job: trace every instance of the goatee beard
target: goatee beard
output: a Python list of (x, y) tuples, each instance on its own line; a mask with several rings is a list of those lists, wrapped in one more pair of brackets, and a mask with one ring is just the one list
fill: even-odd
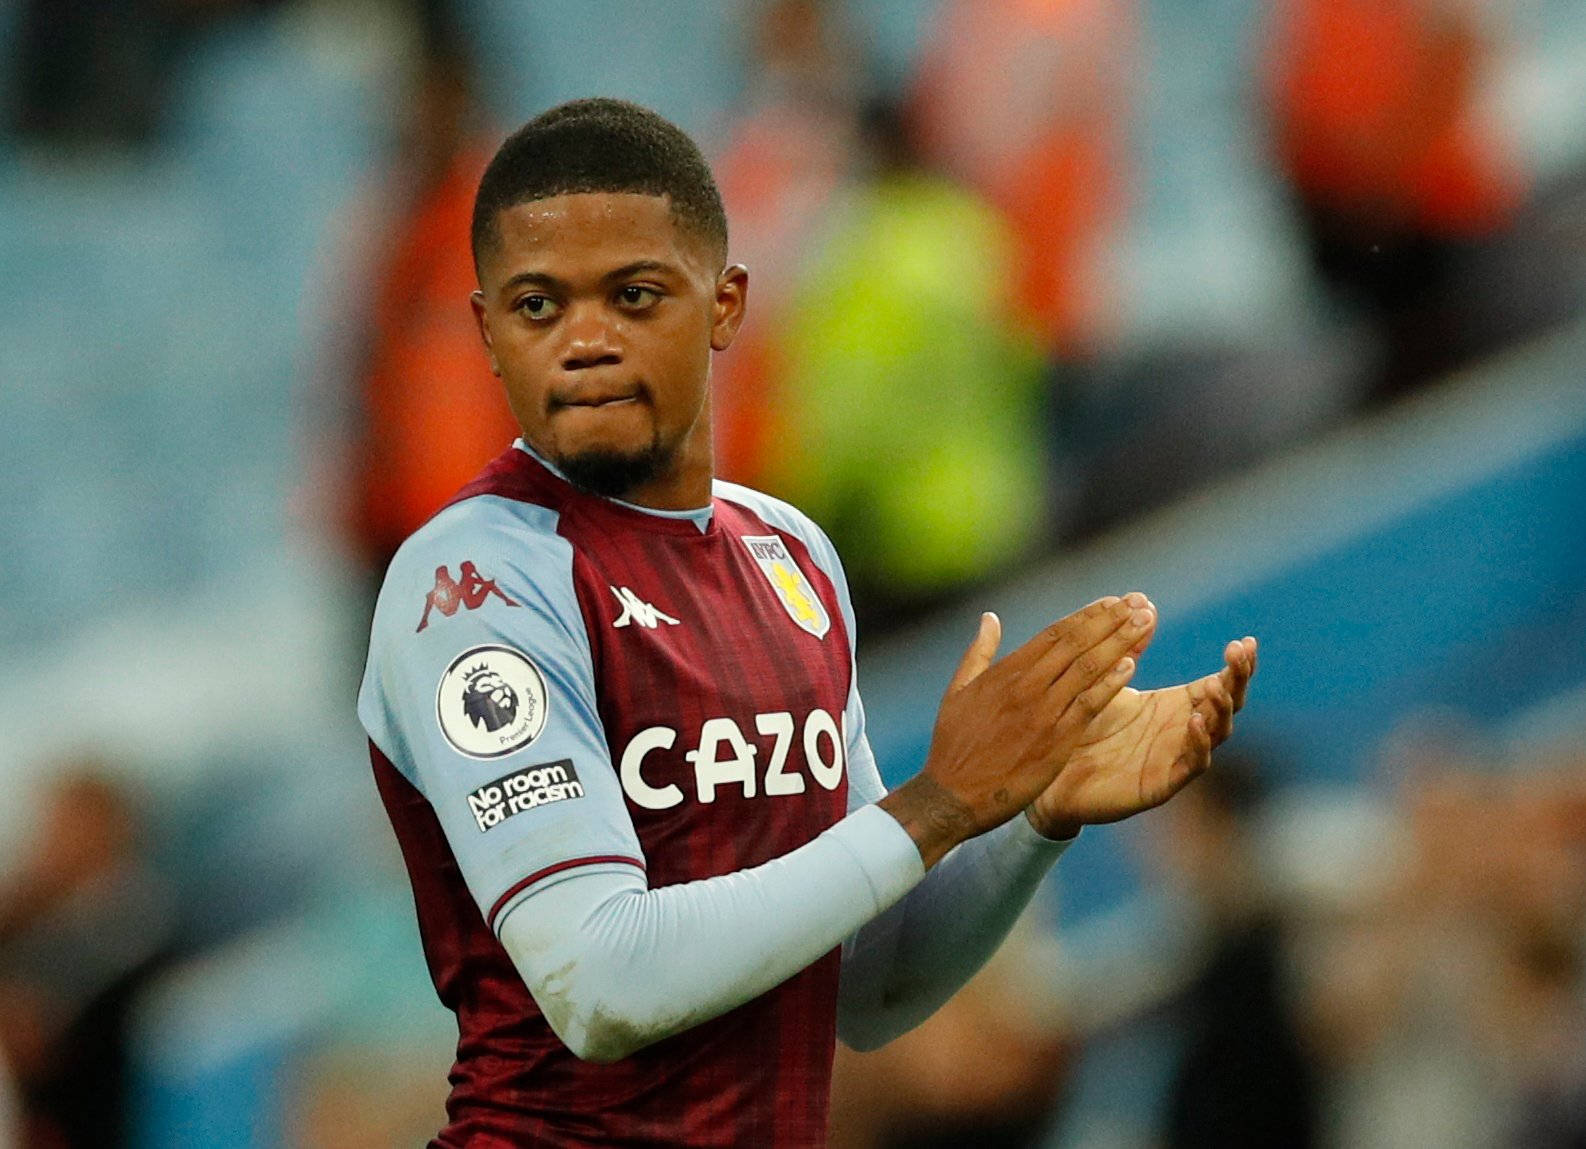
[(659, 477), (669, 462), (671, 453), (665, 450), (657, 438), (639, 452), (620, 452), (611, 450), (595, 449), (554, 460), (557, 466), (572, 485), (584, 492), (607, 498), (620, 498)]

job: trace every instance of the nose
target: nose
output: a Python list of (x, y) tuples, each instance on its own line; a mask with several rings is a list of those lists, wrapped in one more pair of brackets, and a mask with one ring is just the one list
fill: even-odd
[(612, 366), (623, 362), (620, 345), (606, 317), (595, 307), (574, 308), (564, 325), (565, 339), (561, 355), (561, 365), (565, 371), (575, 371), (600, 366)]

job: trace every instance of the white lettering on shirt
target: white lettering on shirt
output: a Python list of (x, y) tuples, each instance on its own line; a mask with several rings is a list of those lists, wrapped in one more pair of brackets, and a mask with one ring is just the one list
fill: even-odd
[[(715, 717), (703, 722), (693, 747), (681, 756), (692, 768), (695, 798), (706, 805), (716, 801), (718, 788), (736, 786), (743, 798), (792, 796), (806, 792), (804, 773), (788, 769), (790, 750), (799, 725), (789, 711), (755, 715), (755, 730), (762, 738), (772, 739), (768, 756), (760, 756), (761, 747), (749, 738), (733, 717)], [(651, 756), (675, 747), (680, 733), (671, 727), (655, 726), (642, 730), (631, 739), (619, 759), (619, 776), (625, 793), (634, 804), (648, 810), (664, 810), (677, 806), (686, 798), (683, 788), (671, 780), (657, 787), (643, 776), (648, 759), (653, 772), (659, 765)], [(846, 769), (846, 745), (837, 719), (819, 707), (808, 714), (803, 722), (801, 742), (809, 774), (825, 790), (837, 790)], [(756, 761), (765, 761), (764, 774), (757, 774)]]

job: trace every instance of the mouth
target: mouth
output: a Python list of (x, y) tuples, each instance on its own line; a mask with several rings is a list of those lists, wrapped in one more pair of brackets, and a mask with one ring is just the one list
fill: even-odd
[(642, 386), (637, 388), (594, 391), (566, 396), (553, 397), (550, 403), (551, 412), (563, 409), (579, 408), (600, 410), (618, 408), (639, 403), (645, 398)]

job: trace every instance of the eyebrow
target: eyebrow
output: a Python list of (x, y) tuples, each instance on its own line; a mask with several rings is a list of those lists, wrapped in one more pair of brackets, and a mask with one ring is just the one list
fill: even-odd
[[(543, 273), (524, 270), (510, 277), (502, 285), (502, 292), (510, 292), (524, 286), (542, 287), (549, 290), (565, 292), (568, 285), (563, 279)], [(681, 274), (673, 265), (657, 260), (646, 259), (633, 262), (608, 272), (601, 277), (601, 283), (612, 283), (646, 272), (656, 272), (668, 274)]]

